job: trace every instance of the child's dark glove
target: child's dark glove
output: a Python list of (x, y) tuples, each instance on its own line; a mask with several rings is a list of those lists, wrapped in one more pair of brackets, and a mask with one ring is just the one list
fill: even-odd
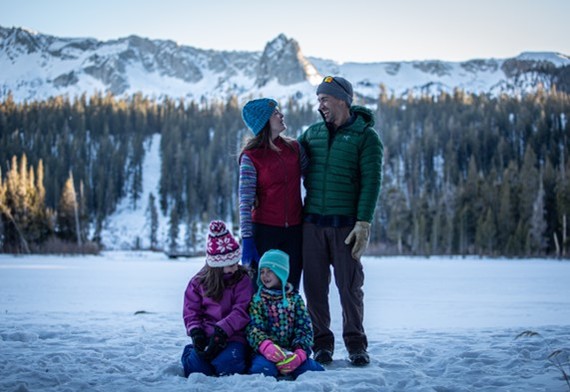
[(197, 353), (202, 353), (205, 349), (208, 343), (208, 340), (205, 331), (201, 328), (193, 328), (190, 332), (190, 336), (192, 340), (194, 349)]
[(216, 325), (214, 334), (210, 338), (209, 342), (203, 353), (203, 358), (210, 361), (217, 357), (220, 353), (227, 345), (227, 341), (228, 337), (224, 330)]

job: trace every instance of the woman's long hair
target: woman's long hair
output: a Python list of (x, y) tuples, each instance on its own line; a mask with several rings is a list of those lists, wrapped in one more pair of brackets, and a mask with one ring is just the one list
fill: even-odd
[[(271, 138), (271, 130), (269, 120), (264, 127), (258, 135), (248, 138), (245, 141), (238, 156), (238, 161), (240, 161), (242, 156), (244, 152), (249, 150), (261, 148), (268, 148), (275, 151), (280, 152), (280, 148), (274, 144)], [(295, 151), (294, 144), (295, 139), (288, 137), (279, 135), (291, 150)]]
[(224, 289), (232, 286), (241, 280), (244, 275), (248, 275), (247, 269), (243, 265), (238, 265), (238, 270), (234, 272), (231, 278), (227, 280), (224, 279), (223, 267), (211, 267), (206, 264), (199, 273), (200, 279), (200, 283), (205, 287), (205, 296), (211, 298), (216, 301), (220, 301), (223, 295)]

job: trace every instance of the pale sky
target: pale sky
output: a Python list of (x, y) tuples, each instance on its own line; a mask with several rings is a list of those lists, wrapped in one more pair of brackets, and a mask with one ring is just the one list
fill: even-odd
[(259, 0), (0, 0), (0, 27), (23, 27), (47, 34), (62, 37), (90, 37), (102, 40), (116, 39), (132, 35), (153, 39), (168, 39), (200, 49), (262, 51), (267, 43), (282, 33), (298, 41), (304, 55), (344, 62), (402, 61), (436, 59), (451, 61), (461, 61), (478, 58), (502, 58), (513, 57), (525, 51), (550, 51), (570, 55), (570, 0), (329, 0), (285, 0), (279, 1)]

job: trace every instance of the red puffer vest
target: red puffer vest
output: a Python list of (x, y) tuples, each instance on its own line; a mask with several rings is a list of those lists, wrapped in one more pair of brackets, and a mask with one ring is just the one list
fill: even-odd
[(293, 140), (293, 151), (280, 136), (273, 142), (282, 151), (278, 152), (268, 148), (256, 149), (245, 152), (254, 164), (257, 174), (257, 193), (258, 204), (252, 213), (252, 222), (280, 227), (287, 227), (301, 224), (302, 220), (301, 183), (301, 172), (299, 154), (299, 144)]

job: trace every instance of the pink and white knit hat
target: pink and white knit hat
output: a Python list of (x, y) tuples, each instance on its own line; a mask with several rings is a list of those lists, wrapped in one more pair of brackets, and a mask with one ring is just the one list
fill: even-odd
[(224, 222), (217, 220), (210, 222), (206, 248), (206, 262), (211, 267), (220, 267), (229, 266), (239, 262), (241, 258), (241, 250), (239, 244), (229, 232)]

